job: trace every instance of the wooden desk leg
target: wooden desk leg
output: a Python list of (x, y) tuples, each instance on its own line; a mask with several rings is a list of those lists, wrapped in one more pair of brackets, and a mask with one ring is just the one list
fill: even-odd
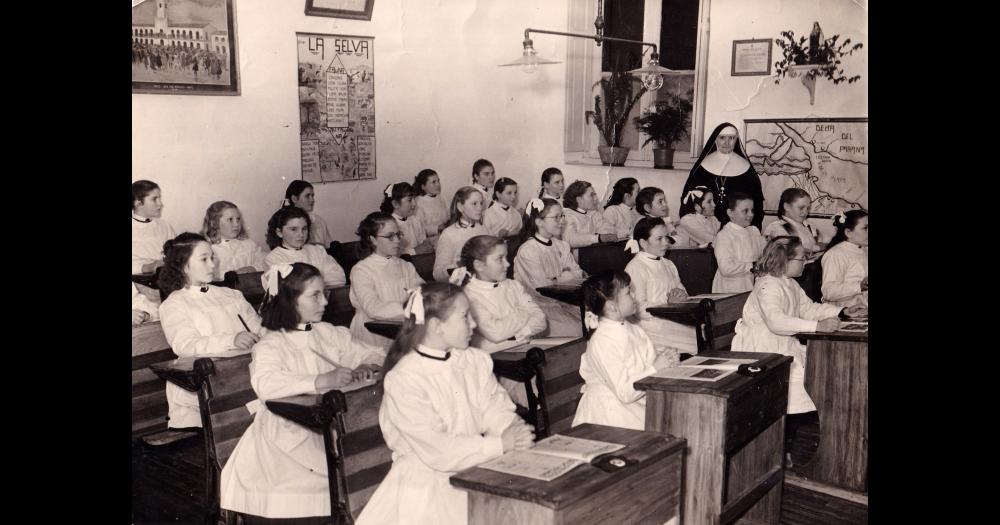
[(867, 492), (868, 448), (868, 352), (867, 343), (847, 341), (809, 340), (805, 378), (805, 387), (817, 408), (820, 421), (820, 438), (819, 447), (811, 461), (798, 470), (805, 478), (860, 492)]
[[(727, 502), (740, 502), (746, 496), (747, 505), (737, 504), (733, 514), (742, 516), (737, 523), (762, 523), (778, 525), (780, 518), (782, 489), (784, 476), (782, 452), (784, 448), (784, 417), (781, 417), (731, 457), (729, 463), (726, 497)], [(755, 503), (748, 503), (763, 493)], [(750, 509), (743, 514), (745, 508)]]
[(681, 511), (681, 524), (686, 525), (718, 525), (722, 508), (724, 473), (726, 459), (723, 451), (724, 421), (725, 400), (714, 396), (674, 393), (658, 391), (647, 391), (646, 401), (647, 405), (645, 430), (666, 433), (688, 439), (683, 472), (683, 501)]

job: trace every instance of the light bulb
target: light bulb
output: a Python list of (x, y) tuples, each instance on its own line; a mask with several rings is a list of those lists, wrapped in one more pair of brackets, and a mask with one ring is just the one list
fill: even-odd
[(533, 74), (537, 72), (538, 68), (538, 63), (529, 63), (521, 65), (521, 71), (526, 74)]
[(664, 82), (662, 75), (658, 74), (644, 74), (642, 77), (642, 81), (644, 85), (647, 89), (651, 91), (655, 91), (659, 89), (663, 86)]

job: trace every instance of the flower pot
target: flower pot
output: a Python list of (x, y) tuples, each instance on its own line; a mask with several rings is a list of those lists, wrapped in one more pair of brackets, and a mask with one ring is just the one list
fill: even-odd
[(659, 169), (672, 169), (673, 167), (672, 163), (674, 152), (674, 148), (653, 148), (653, 154), (654, 168)]
[(625, 147), (620, 147), (598, 146), (599, 155), (603, 165), (618, 166), (624, 166), (628, 156), (629, 148)]

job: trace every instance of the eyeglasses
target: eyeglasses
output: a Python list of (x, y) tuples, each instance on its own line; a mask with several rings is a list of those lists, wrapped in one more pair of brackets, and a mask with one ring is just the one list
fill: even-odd
[(565, 214), (561, 214), (559, 215), (554, 215), (542, 217), (542, 219), (554, 218), (558, 220), (561, 220), (565, 218)]
[(386, 235), (375, 235), (378, 237), (389, 239), (400, 239), (400, 240), (404, 238), (404, 234), (401, 232), (396, 232)]

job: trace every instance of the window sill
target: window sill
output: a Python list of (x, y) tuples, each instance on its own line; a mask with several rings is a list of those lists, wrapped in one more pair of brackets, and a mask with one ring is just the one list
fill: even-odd
[(686, 173), (689, 173), (694, 164), (693, 160), (690, 162), (682, 162), (674, 161), (672, 169), (663, 169), (653, 168), (653, 162), (650, 160), (646, 161), (640, 160), (630, 160), (626, 161), (625, 166), (604, 166), (599, 159), (581, 158), (567, 158), (564, 164), (576, 166), (589, 166), (605, 168), (631, 169), (666, 173), (674, 171)]

